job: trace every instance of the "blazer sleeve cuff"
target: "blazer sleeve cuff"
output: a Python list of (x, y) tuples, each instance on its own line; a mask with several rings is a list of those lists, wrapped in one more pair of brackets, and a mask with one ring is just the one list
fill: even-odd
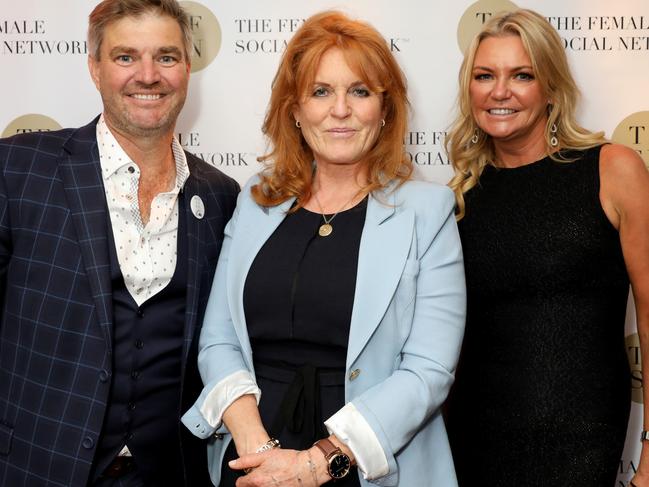
[(334, 435), (351, 450), (354, 455), (357, 466), (366, 480), (373, 480), (388, 474), (389, 470), (388, 461), (378, 438), (366, 420), (352, 403), (348, 403), (324, 423), (329, 433)]
[(231, 374), (220, 381), (209, 391), (204, 390), (199, 398), (192, 408), (183, 415), (182, 421), (191, 432), (200, 438), (207, 438), (213, 434), (222, 427), (222, 416), (226, 409), (241, 396), (248, 394), (254, 394), (258, 405), (262, 394), (251, 373), (245, 370), (241, 370)]

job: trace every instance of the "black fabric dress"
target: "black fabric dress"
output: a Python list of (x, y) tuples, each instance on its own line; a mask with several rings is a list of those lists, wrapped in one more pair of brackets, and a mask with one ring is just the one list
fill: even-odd
[[(288, 215), (260, 250), (249, 271), (244, 288), (244, 308), (253, 354), (256, 378), (262, 393), (259, 407), (262, 420), (270, 435), (278, 439), (283, 448), (303, 450), (311, 447), (316, 440), (329, 436), (323, 422), (345, 405), (344, 389), (345, 365), (351, 316), (354, 299), (359, 247), (367, 206), (366, 199), (352, 209), (338, 213), (332, 223), (333, 233), (326, 237), (318, 236), (318, 229), (323, 222), (322, 215), (302, 209)], [(237, 456), (232, 442), (225, 455), (222, 471), (221, 487), (234, 485), (237, 476), (227, 466), (227, 461)], [(359, 486), (358, 473), (354, 467), (344, 479), (336, 481), (336, 487)]]
[(617, 232), (607, 219), (599, 201), (599, 147), (570, 154), (578, 159), (570, 163), (553, 162), (549, 157), (525, 166), (512, 169), (485, 168), (478, 185), (466, 194), (466, 216), (459, 223), (465, 261), (468, 307), (466, 333), (455, 385), (448, 403), (447, 425), (460, 486), (613, 487), (625, 437), (630, 406), (630, 374), (624, 346), (624, 323), (629, 284)]

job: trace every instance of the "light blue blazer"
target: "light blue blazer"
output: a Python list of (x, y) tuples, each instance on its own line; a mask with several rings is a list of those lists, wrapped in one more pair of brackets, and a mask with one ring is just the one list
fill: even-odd
[[(454, 213), (454, 198), (450, 189), (431, 183), (409, 181), (394, 191), (380, 191), (370, 195), (360, 245), (356, 286), (346, 363), (345, 399), (353, 403), (375, 433), (388, 460), (389, 473), (372, 481), (361, 478), (361, 486), (452, 487), (457, 485), (453, 463), (440, 410), (451, 385), (463, 335), (465, 316), (465, 287), (462, 254)], [(284, 218), (294, 200), (269, 208), (261, 207), (252, 200), (249, 189), (258, 179), (254, 178), (240, 194), (235, 214), (225, 230), (225, 238), (204, 320), (200, 341), (199, 366), (205, 387), (194, 406), (183, 416), (183, 422), (197, 436), (210, 439), (208, 449), (212, 481), (218, 486), (222, 459), (231, 437), (222, 425), (218, 430), (208, 424), (200, 411), (206, 396), (218, 382), (241, 369), (254, 373), (251, 349), (244, 316), (243, 293), (246, 276), (257, 253)]]

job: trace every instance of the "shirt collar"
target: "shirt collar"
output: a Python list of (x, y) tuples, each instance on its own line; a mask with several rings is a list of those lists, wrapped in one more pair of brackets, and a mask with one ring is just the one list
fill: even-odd
[[(106, 181), (122, 167), (131, 164), (135, 164), (122, 148), (108, 127), (102, 113), (97, 124), (96, 131), (102, 176)], [(172, 140), (172, 151), (176, 167), (176, 190), (182, 189), (190, 173), (185, 153), (175, 135)]]

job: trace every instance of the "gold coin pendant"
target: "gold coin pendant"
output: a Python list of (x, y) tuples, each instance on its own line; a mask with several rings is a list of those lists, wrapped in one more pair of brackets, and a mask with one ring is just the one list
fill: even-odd
[(329, 236), (332, 233), (333, 229), (331, 225), (329, 224), (323, 224), (319, 227), (318, 234), (323, 237)]

